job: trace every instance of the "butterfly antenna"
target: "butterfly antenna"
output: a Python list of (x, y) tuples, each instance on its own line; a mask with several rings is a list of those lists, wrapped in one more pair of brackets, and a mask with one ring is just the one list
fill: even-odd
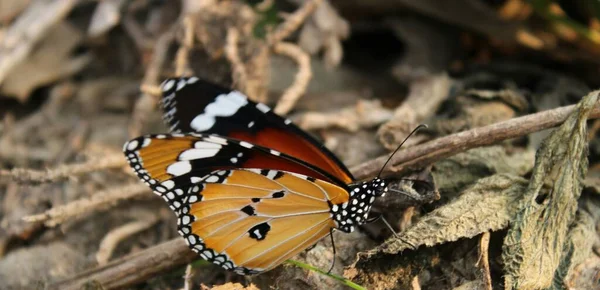
[(423, 128), (427, 128), (428, 126), (425, 124), (420, 124), (409, 134), (408, 135), (400, 144), (390, 156), (384, 164), (379, 172), (377, 176), (379, 178), (386, 166), (392, 158), (399, 150), (402, 146), (414, 133)]

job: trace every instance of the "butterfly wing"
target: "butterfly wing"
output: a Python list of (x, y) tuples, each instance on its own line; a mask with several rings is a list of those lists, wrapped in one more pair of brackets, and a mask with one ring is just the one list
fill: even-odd
[(179, 232), (186, 240), (191, 249), (207, 260), (240, 274), (255, 274), (270, 270), (325, 237), (336, 224), (332, 221), (329, 203), (331, 198), (338, 201), (347, 193), (341, 188), (320, 180), (310, 181), (304, 176), (293, 173), (273, 170), (246, 169), (244, 170), (222, 170), (214, 172), (203, 180), (197, 193), (193, 193), (193, 198), (184, 199), (184, 204), (179, 215)]
[(268, 149), (215, 136), (198, 134), (145, 135), (125, 143), (124, 151), (132, 167), (140, 179), (144, 180), (154, 191), (165, 199), (178, 216), (179, 233), (183, 236), (191, 248), (203, 258), (241, 274), (254, 274), (269, 270), (326, 236), (336, 224), (331, 217), (331, 204), (340, 204), (348, 201), (349, 196), (346, 189), (335, 184), (308, 176), (279, 170), (257, 169), (222, 169), (204, 173), (212, 168), (223, 168), (228, 157), (243, 153), (239, 158), (252, 154), (263, 154), (259, 158), (265, 160), (269, 158), (290, 162), (284, 154), (272, 155)]
[(347, 184), (354, 181), (353, 176), (341, 161), (331, 152), (319, 142), (292, 123), (289, 119), (285, 119), (272, 112), (269, 107), (261, 103), (252, 102), (244, 94), (221, 87), (194, 77), (188, 78), (174, 78), (165, 80), (162, 85), (163, 94), (162, 105), (164, 113), (163, 118), (173, 132), (185, 132), (212, 133), (242, 140), (279, 151), (314, 165), (330, 173), (343, 182)]
[[(145, 182), (157, 193), (165, 193), (176, 186), (181, 188), (185, 184), (195, 183), (210, 172), (220, 169), (249, 168), (265, 168), (295, 172), (305, 175), (312, 179), (323, 179), (337, 184), (346, 189), (347, 185), (340, 181), (334, 176), (313, 165), (275, 150), (252, 144), (247, 142), (219, 136), (193, 133), (181, 134), (175, 133), (173, 134), (158, 134), (142, 136), (131, 140), (124, 145), (124, 153), (130, 165), (135, 171), (139, 178)], [(184, 194), (179, 189), (179, 196)]]

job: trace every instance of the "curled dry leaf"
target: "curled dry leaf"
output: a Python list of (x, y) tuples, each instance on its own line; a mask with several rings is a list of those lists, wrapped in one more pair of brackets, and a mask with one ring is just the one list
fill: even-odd
[[(56, 81), (71, 75), (83, 69), (92, 59), (91, 54), (85, 54), (75, 57), (71, 56), (72, 51), (79, 45), (82, 40), (82, 34), (73, 26), (65, 22), (52, 26), (46, 33), (41, 40), (36, 49), (31, 52), (31, 55), (13, 67), (10, 74), (6, 76), (2, 85), (1, 93), (8, 95), (14, 96), (21, 101), (26, 101), (33, 90), (39, 87)], [(51, 55), (54, 57), (47, 57)]]
[(30, 53), (52, 27), (63, 19), (79, 1), (71, 0), (65, 0), (61, 1), (34, 1), (14, 22), (6, 31), (0, 43), (0, 84), (3, 83), (6, 77), (13, 73), (13, 69), (30, 55)]
[(499, 230), (505, 228), (516, 212), (518, 200), (526, 186), (525, 180), (517, 176), (505, 174), (498, 174), (479, 180), (473, 187), (466, 189), (460, 197), (446, 205), (435, 210), (421, 219), (405, 231), (399, 234), (398, 238), (392, 238), (370, 253), (381, 252), (387, 254), (396, 254), (408, 248), (414, 248), (422, 245), (431, 246), (451, 241), (455, 241), (461, 238), (470, 238), (485, 232)]
[[(564, 252), (565, 247), (569, 248), (568, 232), (575, 218), (578, 202), (582, 189), (582, 181), (586, 175), (588, 164), (587, 156), (586, 121), (589, 114), (598, 101), (599, 91), (588, 94), (579, 104), (578, 108), (563, 124), (545, 139), (537, 153), (535, 165), (530, 182), (516, 216), (504, 241), (502, 258), (504, 262), (506, 289), (539, 289), (551, 287), (555, 278), (561, 279), (559, 269), (572, 255), (570, 251)], [(549, 189), (543, 186), (549, 183)], [(545, 199), (540, 203), (540, 199)]]

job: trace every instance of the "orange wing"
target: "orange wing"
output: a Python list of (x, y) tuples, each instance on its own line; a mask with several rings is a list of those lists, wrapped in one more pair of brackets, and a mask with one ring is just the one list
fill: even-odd
[(314, 180), (298, 174), (274, 170), (241, 169), (215, 171), (203, 179), (197, 192), (192, 191), (183, 201), (183, 205), (178, 213), (179, 232), (184, 237), (191, 249), (207, 260), (240, 274), (257, 274), (271, 269), (325, 237), (336, 225), (332, 218), (330, 203), (335, 204), (342, 203), (348, 200), (347, 190), (321, 180)]

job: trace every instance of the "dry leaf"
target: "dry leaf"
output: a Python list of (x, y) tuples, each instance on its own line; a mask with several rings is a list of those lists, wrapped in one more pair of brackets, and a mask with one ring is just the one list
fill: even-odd
[[(49, 30), (35, 51), (26, 59), (17, 65), (12, 69), (11, 74), (7, 75), (1, 88), (3, 94), (14, 96), (21, 101), (26, 101), (33, 90), (37, 88), (76, 73), (91, 61), (91, 55), (87, 54), (76, 57), (71, 57), (72, 50), (81, 42), (82, 36), (78, 29), (65, 22), (56, 25)], [(52, 54), (52, 58), (47, 56)]]
[(473, 237), (487, 231), (495, 231), (505, 228), (516, 212), (519, 199), (526, 187), (526, 181), (520, 177), (506, 174), (497, 174), (480, 180), (473, 186), (465, 190), (461, 196), (448, 204), (435, 210), (422, 218), (416, 223), (405, 231), (399, 234), (398, 238), (391, 238), (370, 253), (382, 252), (388, 254), (396, 254), (408, 248), (415, 248), (422, 245), (430, 246), (460, 239)]
[[(519, 211), (504, 241), (502, 257), (505, 265), (505, 289), (539, 289), (551, 287), (557, 271), (564, 259), (570, 259), (571, 253), (563, 257), (563, 250), (569, 246), (567, 234), (576, 214), (578, 199), (581, 193), (583, 180), (586, 174), (588, 165), (587, 154), (587, 129), (586, 124), (587, 116), (598, 100), (598, 92), (592, 92), (585, 97), (578, 106), (578, 110), (573, 114), (543, 142), (536, 156), (536, 162), (529, 185), (522, 202), (519, 207)], [(550, 188), (545, 191), (544, 184), (550, 184)], [(544, 201), (539, 204), (545, 193), (548, 193)]]

